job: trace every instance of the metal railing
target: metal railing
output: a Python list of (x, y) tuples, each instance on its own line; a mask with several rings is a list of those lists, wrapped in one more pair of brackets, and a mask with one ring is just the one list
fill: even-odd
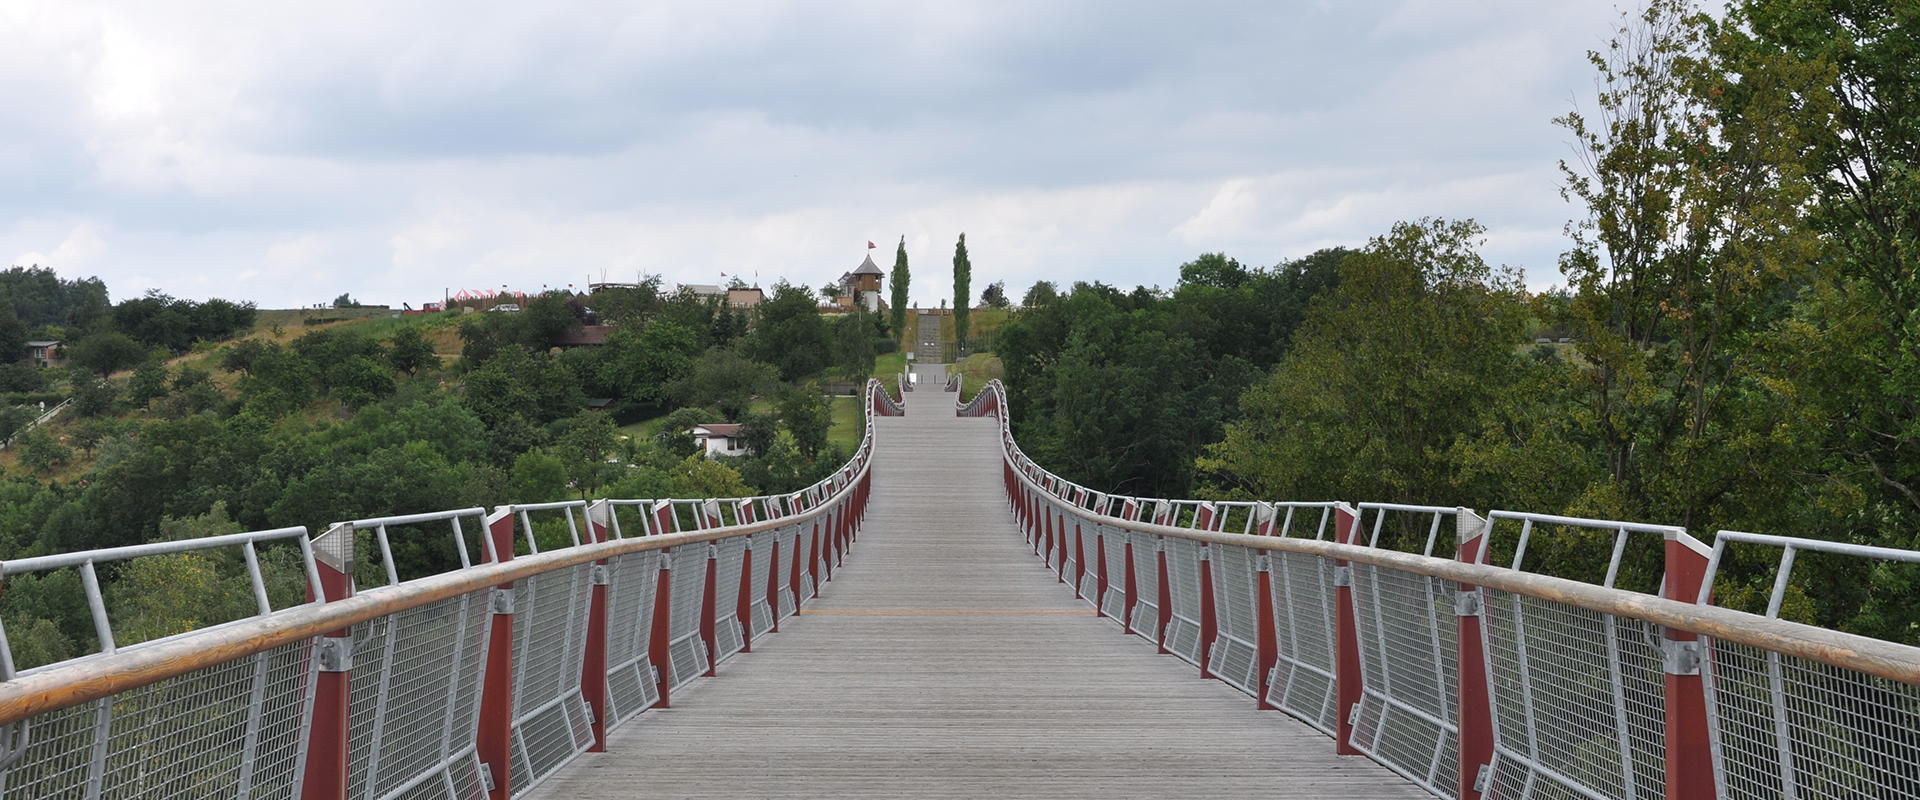
[[(14, 673), (9, 646), (0, 637), (0, 798), (507, 798), (519, 796), (583, 752), (604, 749), (607, 732), (648, 709), (670, 705), (672, 693), (796, 615), (852, 545), (870, 495), (875, 414), (850, 462), (825, 481), (791, 495), (728, 499), (607, 500), (508, 505), (336, 523), (311, 540), (298, 528), (0, 562), (0, 576), (75, 567), (80, 572), (100, 643), (96, 654)], [(130, 645), (119, 645), (94, 565), (216, 549), (241, 548), (259, 613), (239, 620)], [(308, 588), (308, 602), (273, 609), (255, 554), (256, 544), (297, 542)], [(413, 538), (451, 536), (459, 565), (439, 573), (403, 580), (392, 539), (401, 528)], [(868, 408), (892, 408), (879, 381), (868, 381)]]
[[(1004, 387), (994, 380), (956, 414), (998, 417), (1006, 496), (1032, 549), (1103, 616), (1191, 663), (1207, 653), (1202, 671), (1330, 735), (1340, 753), (1365, 754), (1437, 796), (1452, 798), (1920, 798), (1920, 649), (1777, 619), (1797, 551), (1914, 562), (1920, 553), (1725, 531), (1708, 547), (1676, 527), (1514, 512), (1372, 503), (1231, 503), (1126, 497), (1092, 491), (1047, 472), (1022, 453), (1010, 432)], [(1777, 547), (1783, 552), (1766, 615), (1713, 606), (1711, 584), (1729, 544)], [(1578, 537), (1607, 553), (1589, 582), (1530, 572), (1529, 546), (1542, 536)], [(1632, 550), (1659, 562), (1657, 587), (1622, 589), (1631, 540), (1658, 535), (1658, 550)], [(1491, 540), (1517, 528), (1508, 566), (1490, 566)], [(1435, 553), (1450, 529), (1454, 551)]]

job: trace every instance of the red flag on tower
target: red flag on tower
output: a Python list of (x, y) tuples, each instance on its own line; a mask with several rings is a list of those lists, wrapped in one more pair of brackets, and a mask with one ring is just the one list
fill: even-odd
[(869, 249), (873, 249), (877, 246), (871, 241), (869, 241), (868, 245)]

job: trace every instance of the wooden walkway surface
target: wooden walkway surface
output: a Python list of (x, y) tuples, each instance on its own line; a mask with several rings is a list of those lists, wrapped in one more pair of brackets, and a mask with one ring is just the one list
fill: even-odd
[(874, 495), (866, 524), (846, 563), (802, 614), (718, 668), (718, 675), (674, 693), (674, 708), (646, 712), (612, 734), (607, 753), (584, 755), (529, 795), (547, 800), (619, 798), (1200, 798), (1424, 798), (1430, 796), (1364, 757), (1335, 756), (1332, 740), (1278, 712), (1255, 712), (1252, 700), (1217, 681), (1200, 680), (1195, 669), (1095, 616), (1029, 552), (1003, 500), (993, 420), (956, 418), (936, 365), (922, 368), (919, 391), (907, 395), (908, 416), (879, 419)]

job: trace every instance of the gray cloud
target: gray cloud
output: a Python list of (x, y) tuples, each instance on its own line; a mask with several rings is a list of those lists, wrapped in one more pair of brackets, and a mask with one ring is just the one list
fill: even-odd
[(1615, 14), (1610, 4), (1505, 2), (1229, 3), (451, 3), (430, 1), (292, 8), (233, 3), (47, 3), (0, 10), (0, 104), (11, 123), (0, 143), (0, 248), (75, 275), (99, 274), (121, 298), (155, 286), (185, 296), (229, 295), (281, 306), (323, 301), (343, 291), (381, 302), (433, 300), (447, 286), (534, 288), (646, 271), (689, 282), (723, 272), (820, 284), (857, 262), (868, 238), (886, 246), (905, 233), (928, 303), (946, 296), (941, 274), (957, 232), (967, 231), (978, 283), (1048, 279), (1171, 284), (1177, 264), (1210, 249), (1265, 264), (1331, 244), (1358, 244), (1401, 218), (1472, 215), (1490, 226), (1489, 257), (1527, 267), (1532, 283), (1553, 283), (1560, 225), (1574, 212), (1557, 199), (1554, 166), (1566, 138), (1548, 122), (1591, 88), (1582, 51), (1599, 44)]

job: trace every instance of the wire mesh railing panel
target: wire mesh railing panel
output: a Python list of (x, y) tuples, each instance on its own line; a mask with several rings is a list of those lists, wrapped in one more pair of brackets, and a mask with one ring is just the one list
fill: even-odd
[(1334, 674), (1335, 652), (1335, 590), (1332, 583), (1332, 562), (1327, 558), (1275, 551), (1272, 555), (1270, 584), (1273, 597), (1277, 658), (1266, 701), (1331, 736), (1336, 735), (1337, 713)]
[(793, 601), (797, 606), (804, 603), (812, 597), (814, 588), (812, 572), (817, 560), (814, 550), (815, 531), (819, 523), (815, 523), (800, 528), (795, 540), (795, 551), (798, 562), (798, 569), (800, 584), (796, 589), (797, 594)]
[(1169, 537), (1164, 542), (1169, 582), (1169, 596), (1172, 613), (1169, 629), (1164, 635), (1167, 649), (1176, 656), (1197, 666), (1201, 664), (1201, 596), (1200, 561), (1204, 548), (1193, 540)]
[(1494, 719), (1496, 764), (1488, 798), (1586, 796), (1648, 800), (1664, 796), (1665, 723), (1663, 659), (1658, 626), (1535, 598), (1487, 589), (1483, 621)]
[(749, 635), (756, 640), (772, 629), (773, 617), (768, 595), (768, 580), (772, 570), (771, 565), (773, 536), (769, 533), (752, 536), (752, 558), (749, 579)]
[(736, 536), (713, 542), (716, 562), (714, 595), (716, 604), (715, 637), (716, 660), (725, 660), (745, 648), (744, 632), (736, 613), (748, 537)]
[(11, 767), (0, 774), (0, 796), (10, 800), (34, 800), (45, 797), (80, 797), (91, 775), (99, 724), (112, 705), (111, 697), (32, 717), (14, 725), (29, 737), (20, 759)]
[(311, 641), (303, 640), (88, 703), (23, 720), (26, 747), (19, 760), (0, 777), (0, 797), (24, 800), (55, 797), (122, 798), (295, 797), (298, 785), (297, 763), (311, 698), (312, 676)]
[[(115, 696), (99, 794), (103, 798), (197, 798), (241, 793), (260, 798), (295, 796), (297, 759), (312, 686), (311, 641), (301, 641), (200, 671), (190, 680), (174, 679)], [(181, 708), (194, 708), (195, 713), (180, 715)]]
[(1353, 746), (1437, 795), (1451, 798), (1457, 783), (1458, 724), (1457, 719), (1457, 626), (1453, 607), (1458, 585), (1441, 579), (1356, 563), (1353, 584), (1357, 639), (1362, 671), (1362, 697), (1352, 739)]
[(1709, 666), (1701, 671), (1709, 683), (1709, 707), (1719, 756), (1719, 782), (1723, 796), (1732, 800), (1790, 798), (1797, 800), (1836, 798), (1920, 798), (1920, 687), (1734, 643), (1714, 641)]
[(668, 663), (670, 687), (677, 688), (706, 672), (708, 655), (705, 642), (700, 638), (700, 624), (706, 584), (708, 544), (695, 544), (673, 548)]
[(792, 566), (797, 556), (799, 526), (788, 526), (775, 532), (777, 562), (770, 562), (774, 571), (774, 581), (776, 585), (776, 596), (773, 600), (773, 609), (778, 619), (784, 619), (794, 614), (796, 610), (794, 591), (792, 584)]
[(1108, 577), (1106, 593), (1100, 600), (1100, 609), (1110, 618), (1123, 621), (1126, 608), (1126, 589), (1128, 577), (1127, 551), (1128, 535), (1125, 531), (1102, 527), (1100, 535), (1105, 561), (1105, 573)]
[(515, 788), (530, 787), (591, 746), (593, 740), (580, 684), (591, 595), (591, 565), (582, 565), (537, 575), (515, 583), (514, 668), (514, 756), (517, 762)]
[(659, 571), (659, 555), (653, 551), (609, 558), (607, 600), (608, 730), (658, 703), (658, 692), (648, 651), (654, 614)]
[(354, 666), (350, 675), (348, 796), (370, 800), (387, 796), (403, 787), (445, 782), (447, 773), (473, 753), (473, 737), (448, 737), (445, 732), (477, 727), (479, 697), (490, 630), (489, 592), (473, 592), (376, 619), (353, 629)]
[(1160, 635), (1158, 601), (1159, 561), (1159, 537), (1149, 534), (1130, 533), (1134, 557), (1133, 561), (1136, 596), (1132, 618), (1129, 622), (1129, 630), (1151, 641), (1158, 641)]
[(1256, 558), (1254, 551), (1247, 548), (1215, 545), (1210, 548), (1214, 603), (1218, 634), (1209, 654), (1209, 671), (1225, 682), (1251, 695), (1258, 691), (1258, 628)]

